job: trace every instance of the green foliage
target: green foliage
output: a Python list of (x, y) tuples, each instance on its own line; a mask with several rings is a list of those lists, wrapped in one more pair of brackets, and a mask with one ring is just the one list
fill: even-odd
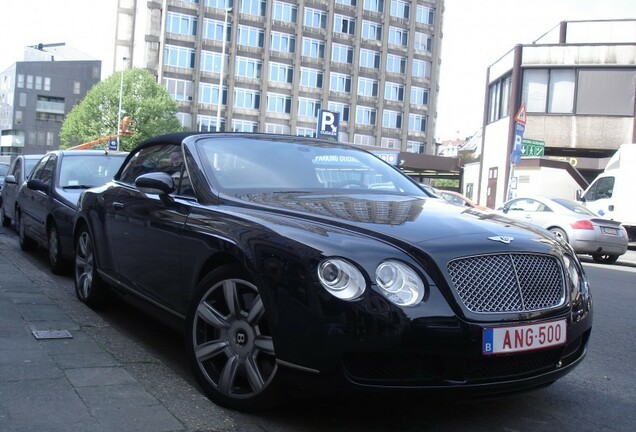
[(459, 187), (459, 180), (445, 179), (436, 179), (432, 181), (432, 185), (436, 188), (445, 188), (450, 189)]
[[(161, 85), (157, 84), (155, 79), (146, 69), (131, 69), (124, 72), (122, 98), (122, 117), (129, 117), (131, 135), (119, 138), (121, 150), (129, 151), (138, 143), (149, 137), (184, 130), (176, 116), (178, 105)], [(117, 130), (117, 115), (119, 104), (121, 72), (116, 72), (105, 80), (95, 85), (78, 105), (77, 104), (67, 116), (60, 131), (61, 148), (66, 148), (115, 134)]]

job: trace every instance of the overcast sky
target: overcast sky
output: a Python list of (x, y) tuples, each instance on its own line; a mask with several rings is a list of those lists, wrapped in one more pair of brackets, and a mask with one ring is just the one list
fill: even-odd
[[(516, 45), (532, 42), (564, 20), (605, 19), (636, 19), (636, 0), (446, 0), (443, 27), (442, 60), (436, 139), (445, 140), (469, 137), (481, 126), (484, 100), (486, 68)], [(113, 51), (117, 0), (0, 0), (0, 14), (2, 21), (0, 28), (0, 72), (23, 58), (23, 47), (36, 44), (64, 42), (102, 62), (103, 79), (112, 73)]]

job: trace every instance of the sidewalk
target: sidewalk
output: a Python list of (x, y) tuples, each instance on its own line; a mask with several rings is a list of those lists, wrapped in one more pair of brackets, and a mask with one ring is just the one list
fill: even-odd
[[(98, 315), (76, 300), (68, 287), (62, 287), (47, 274), (48, 269), (39, 269), (23, 256), (13, 235), (6, 235), (0, 227), (0, 430), (4, 432), (131, 431), (161, 432), (166, 431), (226, 431), (240, 429), (224, 410), (214, 405), (197, 389), (190, 385), (137, 344), (118, 333)], [(39, 330), (66, 330), (71, 338), (37, 339), (32, 332)]]

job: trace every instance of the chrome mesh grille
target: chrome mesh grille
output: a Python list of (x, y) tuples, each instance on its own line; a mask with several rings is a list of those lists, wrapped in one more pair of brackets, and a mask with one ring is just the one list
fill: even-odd
[(455, 289), (466, 308), (472, 312), (485, 313), (524, 312), (553, 308), (565, 302), (565, 286), (560, 264), (556, 258), (544, 255), (526, 254), (499, 254), (478, 256), (454, 260), (448, 263), (448, 270)]

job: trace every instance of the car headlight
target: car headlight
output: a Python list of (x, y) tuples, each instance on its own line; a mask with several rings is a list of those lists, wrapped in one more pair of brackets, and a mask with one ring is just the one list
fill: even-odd
[(330, 258), (323, 261), (318, 268), (318, 276), (322, 285), (329, 293), (338, 298), (349, 301), (359, 298), (365, 292), (366, 283), (362, 274), (356, 267), (344, 260), (339, 258)]
[(586, 277), (583, 272), (582, 268), (579, 263), (577, 259), (572, 257), (568, 255), (563, 255), (564, 262), (566, 267), (567, 275), (573, 286), (577, 289), (579, 294), (584, 298), (582, 299), (588, 299), (590, 295), (589, 289), (589, 285)]
[(425, 288), (424, 283), (414, 270), (402, 262), (390, 260), (382, 262), (376, 269), (375, 275), (376, 281), (381, 293), (390, 301), (399, 306), (409, 306), (417, 304), (423, 299), (425, 292)]

